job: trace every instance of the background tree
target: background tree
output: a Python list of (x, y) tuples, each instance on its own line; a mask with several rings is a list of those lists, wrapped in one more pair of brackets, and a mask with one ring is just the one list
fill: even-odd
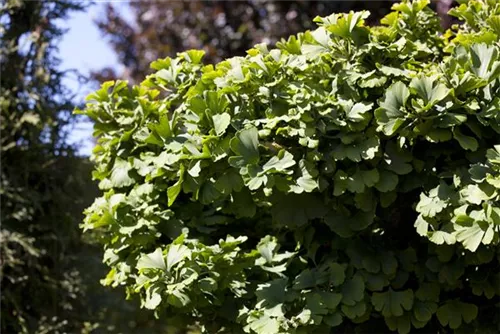
[[(303, 0), (295, 1), (267, 1), (257, 0), (235, 1), (196, 1), (130, 1), (127, 5), (133, 15), (133, 21), (129, 22), (119, 14), (112, 3), (106, 5), (105, 15), (97, 21), (97, 25), (118, 56), (120, 62), (125, 68), (125, 72), (122, 76), (136, 83), (139, 82), (145, 73), (149, 73), (149, 64), (156, 59), (171, 56), (188, 49), (204, 49), (206, 53), (205, 63), (215, 63), (227, 57), (245, 55), (245, 51), (254, 45), (263, 42), (273, 44), (282, 38), (306, 29), (315, 28), (312, 19), (318, 15), (327, 15), (333, 12), (343, 12), (351, 10), (368, 10), (372, 12), (371, 23), (375, 22), (389, 11), (395, 0), (358, 1), (330, 1), (326, 0), (314, 1)], [(117, 74), (109, 67), (93, 75), (100, 81), (116, 78)]]
[(3, 4), (0, 12), (2, 25), (1, 52), (2, 93), (0, 97), (1, 111), (1, 197), (2, 203), (1, 218), (2, 224), (1, 235), (2, 331), (6, 333), (61, 330), (73, 330), (83, 319), (59, 318), (78, 307), (80, 292), (79, 273), (67, 269), (74, 258), (69, 254), (80, 245), (75, 222), (85, 201), (78, 194), (87, 187), (79, 178), (85, 166), (75, 154), (75, 149), (66, 143), (66, 128), (72, 121), (71, 113), (74, 106), (70, 98), (71, 94), (61, 83), (64, 74), (56, 68), (60, 62), (55, 56), (57, 38), (62, 35), (62, 30), (55, 25), (55, 20), (65, 18), (71, 11), (84, 10), (83, 4), (61, 1), (48, 2), (28, 1), (8, 1)]
[(99, 325), (104, 330), (112, 332), (120, 331), (131, 333), (135, 331), (152, 333), (163, 329), (150, 316), (138, 311), (134, 305), (123, 301), (123, 292), (109, 293), (100, 286), (99, 280), (104, 274), (100, 251), (81, 238), (80, 224), (83, 210), (95, 195), (95, 184), (89, 181), (91, 163), (87, 159), (77, 156), (75, 146), (67, 144), (67, 137), (76, 118), (72, 114), (75, 98), (70, 90), (62, 85), (66, 72), (59, 70), (57, 42), (64, 32), (56, 23), (67, 18), (69, 14), (87, 8), (82, 2), (10, 0), (2, 3), (0, 10), (0, 55), (1, 87), (0, 100), (1, 164), (0, 173), (1, 227), (0, 231), (1, 324), (1, 333), (73, 333), (89, 331)]
[[(191, 49), (204, 49), (206, 56), (203, 60), (207, 63), (216, 63), (227, 57), (245, 55), (246, 50), (261, 42), (273, 44), (283, 38), (307, 29), (316, 28), (312, 18), (319, 16), (325, 16), (335, 12), (369, 10), (371, 14), (368, 23), (373, 24), (386, 14), (397, 0), (349, 1), (337, 1), (327, 0), (311, 1), (307, 0), (285, 1), (250, 0), (242, 1), (217, 1), (195, 0), (193, 1), (131, 1), (126, 5), (132, 14), (133, 20), (129, 21), (119, 14), (112, 3), (108, 3), (105, 8), (105, 14), (97, 20), (97, 25), (116, 53), (120, 62), (125, 68), (125, 73), (118, 74), (111, 68), (105, 68), (93, 75), (99, 82), (115, 79), (119, 76), (137, 83), (150, 71), (149, 64), (156, 59), (177, 55), (175, 53)], [(443, 20), (443, 26), (449, 26), (450, 22), (447, 13), (454, 0), (437, 0), (433, 3)]]

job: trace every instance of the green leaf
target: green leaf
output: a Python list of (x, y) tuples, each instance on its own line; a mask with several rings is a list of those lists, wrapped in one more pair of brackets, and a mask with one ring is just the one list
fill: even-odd
[(282, 172), (287, 172), (287, 169), (295, 165), (295, 161), (292, 154), (291, 154), (285, 150), (280, 150), (280, 151), (277, 156), (273, 156), (262, 168), (264, 173), (265, 172), (269, 171)]
[(403, 110), (410, 93), (407, 87), (401, 82), (396, 82), (385, 92), (384, 100), (380, 102), (380, 108), (375, 110), (375, 115), (377, 122), (379, 125), (379, 130), (381, 130), (388, 136), (394, 134), (403, 123), (405, 119), (405, 114)]
[(168, 294), (167, 300), (169, 304), (175, 307), (180, 308), (187, 306), (191, 301), (188, 295), (176, 289), (169, 296)]
[[(379, 182), (380, 178), (380, 175), (377, 169), (370, 169), (372, 170), (360, 171), (362, 182), (368, 187), (372, 187)], [(358, 177), (357, 174), (353, 177)]]
[(322, 298), (320, 294), (312, 292), (313, 293), (308, 293), (306, 296), (306, 307), (311, 311), (312, 315), (324, 315), (328, 314), (328, 311), (327, 306), (325, 302)]
[(201, 291), (208, 293), (212, 292), (217, 290), (218, 286), (217, 281), (210, 277), (206, 277), (198, 281), (199, 287)]
[(303, 271), (295, 278), (293, 288), (295, 290), (302, 290), (316, 286), (318, 278), (317, 276), (317, 272), (314, 270), (306, 269)]
[(201, 50), (189, 50), (187, 51), (186, 51), (185, 55), (192, 63), (196, 64), (200, 63), (205, 54), (205, 51)]
[(422, 301), (428, 301), (437, 302), (439, 301), (440, 289), (439, 284), (436, 282), (426, 282), (428, 283), (423, 283), (416, 292), (415, 297), (416, 295), (416, 298)]
[(478, 149), (478, 143), (476, 139), (474, 137), (463, 135), (460, 130), (456, 127), (453, 130), (453, 134), (454, 138), (458, 141), (461, 147), (466, 150), (475, 151)]
[(265, 315), (261, 317), (254, 321), (249, 324), (249, 328), (253, 330), (256, 334), (265, 334), (278, 333), (279, 331), (280, 326), (278, 321), (276, 318), (272, 318), (268, 316)]
[(490, 172), (490, 168), (488, 166), (480, 164), (473, 164), (469, 170), (470, 175), (472, 180), (478, 183), (480, 183), (485, 180), (486, 177), (488, 172)]
[(429, 240), (434, 243), (439, 245), (446, 244), (450, 245), (455, 243), (457, 241), (456, 240), (453, 234), (447, 232), (441, 231), (435, 231), (431, 233)]
[(452, 132), (446, 129), (434, 129), (427, 133), (426, 138), (431, 142), (442, 142), (449, 141), (452, 137)]
[(332, 212), (325, 217), (325, 222), (330, 228), (334, 232), (343, 238), (349, 238), (353, 236), (357, 231), (362, 231), (372, 223), (374, 218), (374, 212), (358, 212), (352, 216), (347, 216), (337, 213)]
[(479, 185), (471, 184), (463, 188), (460, 192), (460, 196), (467, 202), (473, 204), (479, 205), (483, 202), (488, 200), (495, 196), (495, 192), (491, 186), (485, 185)]
[(188, 170), (188, 174), (192, 176), (193, 177), (199, 177), (201, 170), (201, 161), (199, 160)]
[(436, 311), (437, 309), (437, 304), (433, 302), (424, 302), (416, 300), (414, 304), (413, 309), (413, 313), (416, 319), (421, 322), (427, 323), (432, 317)]
[(404, 291), (395, 291), (390, 288), (387, 292), (379, 293), (373, 293), (371, 300), (374, 307), (377, 311), (381, 312), (384, 317), (395, 317), (402, 316), (405, 310), (410, 311), (413, 305), (413, 291), (409, 289)]
[(386, 275), (390, 277), (396, 274), (397, 269), (398, 265), (398, 262), (392, 253), (386, 253), (381, 255), (380, 259), (382, 270)]
[(490, 163), (500, 165), (500, 145), (494, 145), (494, 147), (490, 149), (487, 150), (486, 155), (486, 156)]
[(309, 162), (304, 159), (299, 161), (299, 165), (301, 173), (301, 176), (297, 180), (297, 184), (301, 189), (294, 189), (294, 193), (302, 193), (303, 191), (307, 192), (311, 192), (318, 188), (318, 184), (317, 179), (318, 172), (313, 163)]
[(500, 15), (492, 15), (486, 20), (487, 22), (493, 30), (494, 30), (495, 34), (500, 35)]
[(285, 302), (285, 295), (287, 283), (287, 279), (283, 278), (279, 279), (276, 279), (263, 284), (259, 284), (255, 293), (258, 303), (259, 307), (265, 307), (269, 308), (281, 304)]
[(169, 118), (168, 120), (168, 115), (162, 115), (159, 119), (159, 124), (156, 124), (152, 126), (152, 127), (160, 137), (164, 139), (172, 137), (172, 131), (170, 125)]
[(371, 110), (373, 106), (373, 103), (368, 104), (366, 103), (356, 103), (346, 109), (347, 119), (354, 122), (358, 122), (366, 120), (367, 116), (367, 112)]
[(405, 315), (397, 317), (385, 317), (385, 321), (387, 325), (391, 331), (395, 331), (397, 330), (399, 334), (405, 334), (410, 333), (411, 327), (411, 323), (409, 315)]
[(146, 298), (144, 302), (144, 307), (148, 309), (153, 310), (157, 308), (160, 304), (162, 300), (161, 295), (157, 289), (156, 289), (151, 288), (146, 291)]
[(330, 278), (330, 282), (335, 286), (338, 286), (345, 282), (345, 267), (337, 263), (333, 263), (329, 265)]
[(465, 226), (455, 227), (456, 231), (453, 233), (457, 241), (463, 244), (464, 248), (472, 252), (475, 252), (481, 243), (488, 245), (493, 239), (495, 233), (492, 226), (485, 222), (476, 222), (469, 226)]
[(258, 138), (258, 130), (254, 127), (250, 127), (237, 132), (235, 137), (230, 141), (230, 147), (232, 151), (243, 159), (246, 164), (254, 164), (258, 163), (259, 159), (259, 155), (258, 146), (259, 143)]
[(387, 166), (387, 169), (394, 172), (399, 175), (404, 175), (410, 173), (413, 169), (410, 163), (412, 160), (412, 155), (408, 152), (400, 150), (394, 142), (388, 142), (385, 148), (384, 157), (384, 161)]
[(207, 107), (210, 112), (211, 115), (220, 114), (225, 110), (228, 104), (228, 102), (225, 96), (223, 94), (222, 96), (216, 91), (205, 91), (203, 94), (204, 99)]
[(422, 76), (413, 78), (410, 84), (410, 89), (413, 89), (418, 96), (424, 100), (424, 105), (431, 106), (447, 97), (450, 91), (444, 84), (438, 82), (436, 78), (427, 76)]
[(215, 132), (217, 136), (220, 136), (225, 133), (226, 130), (229, 125), (231, 120), (231, 116), (227, 113), (223, 113), (221, 114), (214, 114), (212, 117), (214, 125)]
[(364, 298), (365, 290), (365, 285), (363, 280), (361, 276), (357, 275), (352, 278), (344, 283), (341, 289), (342, 297), (342, 303), (349, 306), (353, 306)]
[(333, 327), (339, 326), (343, 321), (343, 318), (341, 314), (337, 313), (336, 313), (332, 315), (328, 315), (323, 318), (323, 320), (328, 326)]
[(328, 52), (328, 48), (325, 48), (327, 47), (321, 45), (305, 43), (300, 46), (300, 50), (302, 54), (309, 58), (313, 58), (318, 56), (322, 54), (323, 53)]
[(167, 252), (166, 263), (166, 269), (170, 272), (173, 267), (174, 266), (186, 258), (191, 256), (191, 252), (189, 248), (184, 245), (178, 244), (174, 244), (170, 245)]
[(137, 264), (137, 268), (138, 270), (149, 269), (158, 269), (167, 270), (163, 256), (162, 250), (158, 247), (153, 253), (142, 255)]
[(135, 180), (129, 176), (129, 171), (132, 170), (132, 167), (126, 160), (116, 159), (113, 168), (111, 172), (110, 180), (113, 186), (118, 188), (125, 187), (129, 186), (135, 183)]
[(337, 308), (343, 298), (342, 294), (336, 293), (326, 292), (322, 292), (321, 295), (322, 299), (327, 307), (328, 309), (333, 310)]
[(416, 210), (424, 216), (427, 217), (433, 217), (437, 214), (443, 211), (448, 205), (447, 201), (443, 201), (438, 197), (429, 197), (422, 193), (420, 196), (420, 201), (417, 203)]
[(273, 263), (274, 253), (278, 246), (276, 239), (277, 238), (269, 237), (271, 236), (267, 236), (261, 240), (258, 245), (257, 248), (262, 257), (269, 263)]
[(169, 187), (167, 191), (168, 199), (168, 206), (172, 206), (180, 192), (182, 188), (182, 184), (184, 179), (184, 167), (185, 166), (181, 165), (179, 172), (180, 175), (178, 181), (173, 185)]
[(375, 188), (381, 192), (389, 192), (394, 190), (398, 184), (399, 180), (398, 176), (397, 175), (393, 173), (388, 171), (383, 170), (379, 172), (379, 180), (376, 185), (375, 183)]
[(489, 80), (492, 73), (490, 70), (494, 60), (496, 60), (498, 56), (498, 52), (493, 46), (489, 46), (485, 43), (481, 43), (472, 45), (470, 49), (471, 51), (473, 65), (472, 70), (478, 77)]
[(342, 312), (350, 319), (353, 320), (357, 318), (361, 317), (365, 314), (367, 306), (365, 302), (360, 302), (353, 305), (349, 305), (343, 304), (341, 307)]
[(456, 329), (460, 327), (463, 321), (469, 323), (477, 317), (478, 312), (478, 308), (476, 305), (462, 302), (457, 300), (452, 300), (454, 301), (449, 301), (445, 304), (439, 307), (436, 314), (438, 319), (442, 326), (448, 326), (452, 329)]
[(354, 36), (353, 31), (357, 26), (362, 24), (364, 18), (365, 18), (370, 14), (364, 10), (363, 12), (357, 12), (355, 13), (351, 12), (348, 14), (343, 14), (333, 23), (326, 25), (327, 30), (340, 37), (347, 38), (353, 38)]

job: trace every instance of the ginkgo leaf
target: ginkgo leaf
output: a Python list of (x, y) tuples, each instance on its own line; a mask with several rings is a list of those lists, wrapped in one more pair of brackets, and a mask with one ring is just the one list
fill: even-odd
[(154, 289), (148, 289), (146, 295), (145, 301), (144, 302), (144, 306), (148, 309), (153, 310), (161, 304), (162, 299), (161, 295), (157, 289), (153, 290)]
[(344, 282), (341, 289), (342, 297), (342, 303), (347, 305), (354, 306), (355, 304), (363, 299), (365, 291), (365, 285), (363, 279), (358, 275)]
[(178, 174), (180, 174), (179, 178), (175, 184), (171, 186), (167, 189), (168, 201), (168, 206), (170, 206), (174, 203), (182, 188), (182, 186), (184, 178), (184, 167), (182, 164)]
[(413, 78), (410, 84), (410, 89), (413, 89), (418, 96), (424, 100), (424, 105), (433, 105), (438, 102), (442, 100), (449, 94), (450, 90), (445, 85), (441, 83), (434, 77), (423, 76)]
[(231, 118), (229, 114), (227, 113), (223, 113), (221, 114), (214, 114), (212, 117), (214, 125), (214, 129), (215, 131), (218, 136), (223, 135), (230, 123)]
[(485, 222), (475, 222), (470, 226), (466, 226), (456, 227), (456, 231), (453, 233), (457, 241), (463, 244), (464, 247), (472, 252), (475, 252), (481, 243), (488, 245), (492, 240), (495, 234), (493, 226)]
[(403, 123), (405, 119), (405, 113), (403, 109), (410, 94), (409, 90), (402, 82), (398, 82), (389, 87), (385, 94), (384, 100), (380, 102), (380, 107), (375, 112), (375, 116), (379, 125), (381, 130), (388, 136), (393, 135)]
[(187, 246), (178, 244), (173, 244), (168, 248), (167, 253), (166, 261), (167, 271), (171, 271), (171, 270), (175, 265), (191, 255), (191, 251), (190, 250)]
[(443, 211), (448, 205), (447, 201), (442, 200), (438, 197), (429, 197), (422, 193), (420, 196), (420, 200), (417, 205), (416, 210), (424, 216), (429, 217), (433, 217), (437, 214)]
[(286, 172), (288, 168), (294, 166), (296, 163), (294, 159), (292, 154), (291, 154), (285, 150), (281, 150), (278, 154), (278, 155), (272, 157), (269, 161), (264, 164), (262, 168), (264, 172), (269, 171)]
[(368, 104), (364, 103), (355, 103), (346, 111), (347, 117), (350, 120), (354, 122), (364, 121), (366, 118), (367, 112), (371, 110), (373, 105), (373, 103)]
[(277, 319), (276, 318), (272, 318), (268, 316), (263, 316), (254, 321), (253, 321), (249, 324), (249, 328), (253, 330), (256, 334), (261, 334), (278, 333), (279, 331), (279, 323)]
[(381, 192), (388, 192), (394, 190), (398, 184), (399, 180), (397, 175), (393, 173), (388, 171), (383, 170), (379, 172), (379, 181), (375, 184), (375, 188)]
[(111, 173), (110, 180), (113, 186), (118, 188), (123, 187), (129, 186), (135, 183), (135, 181), (131, 176), (130, 178), (129, 172), (133, 167), (126, 161), (119, 159), (117, 159), (114, 164), (114, 166)]
[(404, 315), (404, 310), (411, 310), (413, 303), (413, 290), (395, 291), (390, 288), (387, 292), (379, 293), (373, 293), (372, 298), (372, 303), (377, 311), (379, 311), (386, 317), (395, 317)]
[(474, 184), (470, 184), (463, 188), (460, 192), (461, 197), (467, 202), (473, 204), (480, 205), (484, 201), (488, 200), (495, 196), (495, 193), (492, 188)]
[(251, 164), (259, 162), (258, 139), (258, 129), (254, 127), (250, 127), (245, 129), (238, 131), (235, 137), (231, 140), (230, 145), (232, 151), (242, 157), (247, 164)]
[(391, 171), (399, 175), (405, 175), (411, 172), (413, 168), (410, 162), (412, 161), (412, 157), (410, 153), (399, 149), (396, 144), (392, 142), (388, 142), (385, 148), (384, 157), (384, 161), (387, 166), (386, 168)]
[(478, 44), (474, 44), (471, 48), (472, 60), (473, 64), (472, 71), (479, 77), (485, 79), (489, 79), (490, 71), (490, 67), (494, 59), (498, 57), (498, 53), (493, 46), (491, 47), (483, 43)]
[(137, 268), (138, 270), (147, 269), (158, 269), (167, 270), (167, 268), (165, 264), (165, 262), (161, 248), (157, 248), (153, 253), (143, 255), (139, 260), (137, 264)]
[(398, 331), (398, 334), (406, 334), (410, 333), (411, 327), (410, 315), (406, 314), (405, 315), (397, 317), (385, 317), (385, 321), (389, 329), (393, 331)]
[(434, 243), (439, 245), (446, 244), (450, 245), (455, 243), (456, 239), (454, 235), (450, 233), (442, 231), (435, 231), (430, 234), (429, 240)]
[(454, 128), (453, 133), (454, 138), (458, 141), (461, 147), (467, 150), (474, 151), (476, 151), (478, 147), (478, 143), (476, 139), (473, 137), (464, 135), (458, 128)]
[(443, 326), (448, 326), (452, 329), (456, 329), (459, 328), (463, 321), (469, 323), (476, 318), (478, 313), (478, 309), (476, 305), (462, 302), (457, 300), (449, 301), (445, 304), (439, 307), (436, 314), (439, 321)]

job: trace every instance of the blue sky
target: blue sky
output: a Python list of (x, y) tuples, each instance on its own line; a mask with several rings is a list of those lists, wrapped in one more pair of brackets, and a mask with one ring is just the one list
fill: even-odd
[[(119, 72), (121, 67), (117, 67), (118, 61), (116, 56), (104, 39), (93, 21), (101, 15), (103, 15), (104, 2), (99, 2), (89, 8), (84, 12), (73, 13), (68, 20), (61, 23), (61, 27), (70, 29), (63, 37), (60, 43), (60, 57), (62, 61), (61, 69), (76, 69), (82, 74), (86, 76), (93, 70), (97, 70), (104, 67), (110, 66), (116, 68)], [(75, 126), (71, 133), (70, 142), (76, 143), (80, 146), (79, 153), (86, 156), (90, 155), (93, 146), (92, 141), (92, 124), (87, 120), (83, 120)], [(71, 88), (76, 95), (77, 103), (81, 103), (84, 99), (94, 88), (89, 85), (80, 85), (74, 75), (69, 75), (64, 83), (67, 87)], [(125, 2), (115, 1), (114, 6), (127, 18), (131, 17)]]

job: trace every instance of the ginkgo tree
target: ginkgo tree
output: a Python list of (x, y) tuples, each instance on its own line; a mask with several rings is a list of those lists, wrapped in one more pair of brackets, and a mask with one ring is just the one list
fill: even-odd
[(499, 328), (500, 262), (499, 232), (500, 228), (500, 3), (493, 0), (468, 0), (449, 13), (464, 22), (443, 33), (428, 0), (397, 3), (379, 26), (366, 27), (367, 12), (339, 14), (315, 18), (319, 27), (278, 42), (274, 49), (258, 44), (244, 57), (231, 58), (215, 65), (203, 65), (203, 52), (192, 50), (151, 63), (156, 72), (132, 88), (122, 81), (106, 83), (90, 97), (84, 113), (95, 121), (95, 134), (99, 139), (92, 158), (95, 162), (94, 178), (99, 180), (102, 194), (87, 211), (83, 229), (99, 230), (105, 247), (104, 260), (111, 268), (103, 283), (112, 286), (125, 285), (130, 295), (140, 294), (142, 305), (173, 326), (181, 328), (195, 323), (204, 333), (308, 333), (353, 332), (498, 333)]

